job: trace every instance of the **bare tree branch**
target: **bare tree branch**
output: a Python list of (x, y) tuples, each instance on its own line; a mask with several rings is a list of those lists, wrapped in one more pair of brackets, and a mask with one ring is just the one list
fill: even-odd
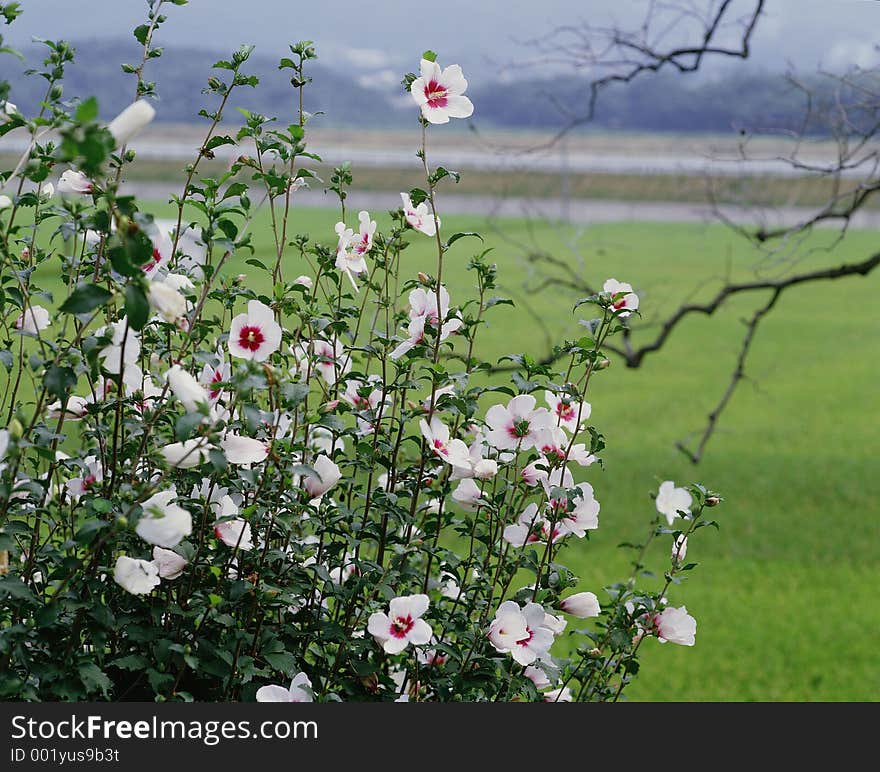
[(733, 395), (740, 381), (745, 378), (745, 362), (758, 325), (765, 315), (770, 312), (775, 305), (783, 290), (777, 287), (773, 292), (769, 301), (755, 312), (747, 324), (747, 331), (738, 356), (736, 365), (729, 384), (717, 405), (708, 415), (706, 424), (696, 450), (692, 451), (682, 442), (677, 442), (676, 447), (686, 455), (695, 466), (699, 463), (703, 455), (706, 445), (716, 429), (719, 418)]

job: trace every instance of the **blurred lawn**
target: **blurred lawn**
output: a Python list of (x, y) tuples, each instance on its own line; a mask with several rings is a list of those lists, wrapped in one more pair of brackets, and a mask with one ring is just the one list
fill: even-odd
[[(713, 512), (722, 523), (721, 532), (705, 529), (692, 539), (687, 557), (701, 564), (688, 581), (668, 592), (672, 604), (685, 604), (699, 622), (695, 648), (647, 642), (641, 676), (627, 693), (634, 700), (875, 700), (880, 694), (880, 602), (880, 505), (878, 385), (880, 348), (875, 276), (802, 287), (783, 295), (773, 313), (762, 323), (746, 369), (751, 380), (740, 385), (698, 469), (673, 447), (675, 442), (700, 429), (729, 381), (744, 330), (742, 321), (766, 296), (739, 298), (710, 318), (691, 318), (636, 371), (616, 364), (594, 380), (592, 422), (607, 435), (606, 471), (594, 467), (586, 471), (602, 504), (601, 527), (590, 540), (574, 543), (568, 554), (583, 579), (582, 588), (596, 591), (627, 574), (629, 554), (615, 548), (620, 541), (642, 539), (654, 507), (649, 495), (659, 480), (701, 481), (726, 495), (726, 503)], [(532, 243), (578, 264), (595, 285), (610, 276), (632, 283), (641, 296), (644, 321), (660, 318), (686, 298), (709, 296), (728, 273), (735, 279), (753, 277), (755, 250), (721, 226), (640, 223), (600, 225), (582, 231), (509, 219), (489, 226), (483, 218), (444, 217), (444, 233), (475, 229), (487, 235), (505, 292), (520, 296), (527, 271), (519, 244)], [(482, 334), (483, 356), (545, 351), (543, 331), (521, 308), (495, 307)], [(579, 335), (571, 296), (555, 290), (525, 295), (530, 306), (559, 337)], [(813, 254), (798, 264), (798, 269), (863, 259), (879, 247), (875, 233), (853, 232), (831, 254)], [(455, 304), (472, 296), (472, 277), (464, 268), (476, 241), (459, 241), (447, 256), (443, 274)], [(337, 215), (333, 211), (294, 212), (292, 229), (330, 242)], [(402, 275), (436, 271), (431, 240), (414, 234), (415, 245), (404, 254)], [(259, 218), (253, 228), (258, 254), (271, 250), (267, 218)], [(665, 541), (653, 554), (660, 571), (669, 559)], [(309, 272), (292, 257), (285, 276)], [(808, 246), (831, 244), (831, 233), (818, 233)], [(388, 224), (387, 214), (378, 216), (380, 229)], [(230, 270), (255, 271), (243, 264)]]

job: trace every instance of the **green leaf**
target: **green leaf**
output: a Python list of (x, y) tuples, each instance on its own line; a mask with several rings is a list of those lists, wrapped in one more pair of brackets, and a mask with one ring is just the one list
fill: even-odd
[(450, 236), (446, 244), (447, 249), (458, 240), (465, 237), (473, 237), (477, 238), (481, 241), (483, 241), (482, 237), (479, 233), (473, 232), (458, 232)]
[(61, 306), (59, 310), (65, 313), (81, 314), (89, 312), (105, 304), (113, 297), (112, 293), (101, 287), (91, 284), (80, 284)]
[(8, 596), (19, 600), (36, 601), (29, 588), (21, 581), (17, 575), (8, 575), (0, 579), (0, 599)]
[(144, 327), (149, 317), (149, 303), (143, 289), (139, 284), (131, 283), (126, 287), (125, 294), (125, 309), (129, 326), (134, 330), (139, 331)]
[(146, 45), (147, 36), (149, 33), (149, 25), (143, 24), (136, 27), (133, 31), (133, 35), (138, 42), (142, 45)]
[(436, 62), (437, 54), (431, 50), (427, 50), (422, 53), (422, 58), (427, 60), (431, 62)]
[(62, 404), (66, 404), (67, 396), (72, 388), (76, 385), (77, 379), (75, 372), (68, 366), (52, 365), (46, 372), (44, 379), (44, 384), (48, 392), (59, 400)]
[(79, 123), (90, 123), (96, 120), (98, 116), (98, 104), (95, 97), (89, 97), (78, 105), (75, 114), (75, 121)]
[(112, 683), (105, 673), (93, 663), (81, 663), (78, 668), (78, 672), (83, 684), (89, 692), (101, 690), (105, 697), (108, 691), (111, 687)]
[(83, 545), (91, 543), (98, 532), (108, 526), (108, 523), (97, 519), (89, 519), (84, 522), (75, 535), (76, 542)]
[(175, 437), (177, 441), (182, 442), (190, 438), (195, 430), (204, 420), (204, 416), (198, 412), (191, 412), (181, 417), (176, 421), (175, 428)]

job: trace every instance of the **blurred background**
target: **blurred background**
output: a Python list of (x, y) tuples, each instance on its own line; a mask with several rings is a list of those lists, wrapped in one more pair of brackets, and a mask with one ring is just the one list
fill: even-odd
[[(571, 307), (610, 276), (634, 285), (642, 311), (592, 396), (594, 423), (608, 438), (604, 469), (586, 470), (602, 504), (601, 529), (575, 548), (584, 588), (598, 592), (628, 571), (629, 554), (615, 545), (646, 536), (658, 481), (703, 482), (726, 495), (718, 531), (693, 540), (687, 557), (700, 564), (688, 582), (673, 588), (671, 602), (684, 603), (699, 622), (696, 647), (651, 646), (630, 700), (875, 700), (879, 693), (880, 488), (878, 431), (880, 208), (880, 3), (854, 0), (683, 0), (631, 2), (552, 0), (531, 4), (453, 0), (427, 7), (391, 0), (379, 3), (193, 0), (186, 6), (164, 5), (168, 20), (155, 35), (163, 55), (147, 63), (146, 76), (157, 83), (157, 119), (133, 144), (138, 156), (125, 183), (160, 215), (169, 213), (168, 195), (181, 192), (183, 166), (194, 158), (206, 128), (198, 110), (212, 107), (202, 92), (214, 62), (244, 43), (257, 46), (245, 70), (260, 77), (260, 88), (236, 92), (235, 106), (278, 117), (281, 127), (295, 119), (295, 93), (277, 64), (296, 40), (314, 40), (317, 53), (305, 99), (315, 175), (328, 181), (334, 165), (351, 161), (354, 183), (348, 206), (378, 213), (399, 206), (399, 192), (420, 185), (418, 111), (399, 83), (429, 48), (442, 64), (461, 63), (475, 108), (473, 118), (429, 131), (429, 161), (463, 173), (461, 182), (441, 188), (437, 206), (447, 227), (484, 232), (498, 262), (501, 284), (516, 305), (499, 307), (483, 341), (491, 354), (526, 353), (549, 360), (553, 342), (580, 335)], [(25, 53), (24, 64), (3, 56), (4, 76), (13, 82), (10, 98), (26, 115), (40, 110), (42, 80), (24, 75), (46, 56), (38, 38), (70, 40), (78, 53), (64, 80), (67, 98), (95, 95), (107, 120), (133, 100), (134, 80), (119, 65), (140, 63), (141, 47), (132, 34), (148, 13), (141, 0), (24, 0), (22, 17), (4, 31), (5, 43)], [(330, 239), (339, 212), (319, 181), (297, 194), (296, 229)], [(29, 140), (13, 133), (0, 138), (0, 167), (10, 168)], [(472, 294), (463, 260), (447, 274), (453, 299)], [(205, 172), (220, 171), (247, 148), (221, 147)], [(269, 236), (254, 229), (257, 246), (269, 250)]]

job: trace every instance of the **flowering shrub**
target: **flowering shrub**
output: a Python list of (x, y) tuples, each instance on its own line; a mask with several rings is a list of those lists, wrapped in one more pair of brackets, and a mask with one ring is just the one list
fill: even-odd
[[(583, 550), (600, 517), (598, 466), (605, 441), (590, 419), (589, 385), (608, 365), (602, 346), (639, 307), (631, 286), (609, 278), (602, 293), (579, 301), (590, 313), (577, 339), (558, 344), (566, 365), (558, 373), (521, 353), (505, 358), (517, 367), (511, 378), (492, 376), (477, 347), (481, 327), (496, 305), (496, 269), (475, 233), (446, 233), (438, 215), (438, 189), (459, 175), (429, 162), (429, 127), (472, 114), (466, 81), (456, 64), (442, 69), (431, 51), (404, 81), (420, 123), (424, 188), (402, 192), (402, 208), (382, 217), (346, 211), (351, 170), (338, 167), (328, 185), (342, 204), (336, 234), (292, 235), (288, 216), (301, 186), (321, 184), (309, 169), (303, 96), (313, 44), (297, 43), (279, 66), (289, 71), (300, 109), (280, 123), (249, 111), (233, 135), (222, 133), (223, 118), (237, 91), (258, 85), (245, 71), (250, 49), (241, 48), (208, 79), (205, 139), (189, 167), (171, 226), (157, 221), (119, 187), (134, 153), (125, 145), (153, 116), (154, 85), (143, 79), (164, 3), (151, 1), (148, 22), (134, 32), (145, 49), (141, 66), (124, 66), (137, 77), (136, 101), (108, 125), (99, 120), (97, 101), (63, 102), (61, 80), (74, 52), (65, 43), (47, 43), (45, 101), (37, 117), (22, 116), (1, 84), (2, 135), (19, 128), (33, 139), (20, 164), (4, 173), (0, 237), (5, 348), (0, 353), (4, 371), (0, 549), (0, 692), (6, 699), (75, 700), (616, 700), (637, 671), (639, 650), (646, 638), (693, 646), (696, 624), (685, 609), (668, 605), (664, 594), (694, 566), (684, 562), (688, 537), (708, 523), (703, 510), (720, 499), (699, 486), (661, 485), (648, 540), (638, 546), (632, 576), (602, 589), (583, 587), (563, 558)], [(274, 247), (271, 255), (253, 254), (248, 231), (260, 202), (269, 209)], [(650, 590), (642, 586), (648, 545), (666, 539), (664, 582)], [(200, 162), (226, 145), (236, 146), (236, 161), (218, 178), (199, 177)], [(474, 278), (475, 298), (451, 298), (442, 277), (465, 266)], [(433, 264), (413, 266), (404, 253), (419, 238), (437, 247)], [(60, 173), (57, 197), (48, 188), (51, 173)]]

